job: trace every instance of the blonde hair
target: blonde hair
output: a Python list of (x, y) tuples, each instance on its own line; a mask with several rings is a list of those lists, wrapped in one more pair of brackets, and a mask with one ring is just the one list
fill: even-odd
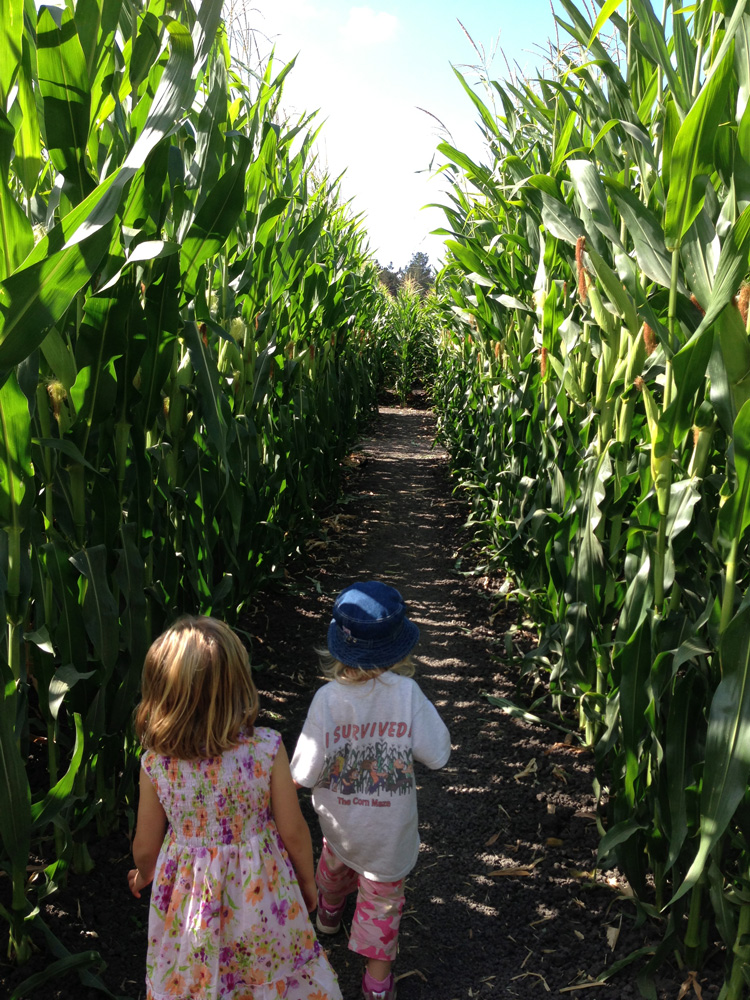
[(184, 616), (153, 642), (147, 653), (143, 668), (141, 701), (135, 712), (135, 729), (143, 747), (163, 755), (186, 759), (192, 759), (216, 756), (237, 745), (241, 732), (251, 733), (259, 708), (258, 694), (252, 679), (247, 651), (239, 639), (225, 623), (209, 617)]
[(316, 652), (319, 656), (321, 671), (328, 680), (346, 684), (355, 684), (379, 677), (383, 673), (390, 672), (409, 677), (413, 676), (415, 672), (415, 664), (411, 653), (396, 663), (388, 667), (372, 668), (362, 668), (346, 665), (335, 657), (326, 649), (317, 649)]

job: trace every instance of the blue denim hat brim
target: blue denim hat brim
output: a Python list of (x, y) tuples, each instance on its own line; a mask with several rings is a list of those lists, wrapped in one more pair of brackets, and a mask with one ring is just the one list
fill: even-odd
[(409, 619), (404, 616), (395, 635), (379, 640), (359, 640), (345, 633), (335, 620), (331, 621), (328, 632), (328, 649), (333, 657), (346, 665), (366, 669), (388, 668), (405, 658), (419, 640), (419, 628)]
[(406, 615), (406, 608), (401, 594), (394, 588), (379, 581), (360, 581), (342, 590), (335, 602), (328, 637), (329, 652), (342, 663), (363, 668), (386, 668), (400, 661), (411, 651), (419, 637), (419, 629)]

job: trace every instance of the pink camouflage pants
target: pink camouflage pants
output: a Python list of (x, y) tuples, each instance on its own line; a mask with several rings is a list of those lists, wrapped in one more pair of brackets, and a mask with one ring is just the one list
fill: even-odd
[(322, 853), (316, 870), (316, 883), (328, 906), (333, 905), (332, 901), (345, 896), (357, 889), (358, 895), (348, 945), (349, 949), (367, 958), (392, 961), (396, 958), (399, 926), (405, 900), (403, 879), (393, 882), (380, 882), (369, 879), (350, 868), (334, 854), (324, 839)]

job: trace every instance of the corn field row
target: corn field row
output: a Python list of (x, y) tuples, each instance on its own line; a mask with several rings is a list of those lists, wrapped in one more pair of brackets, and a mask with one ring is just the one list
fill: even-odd
[[(315, 165), (313, 121), (285, 121), (278, 110), (287, 67), (251, 69), (233, 61), (215, 0), (167, 5), (161, 0), (82, 0), (61, 10), (4, 0), (0, 6), (0, 600), (4, 621), (0, 715), (0, 865), (13, 879), (12, 905), (0, 910), (10, 929), (9, 954), (19, 962), (29, 955), (32, 927), (51, 940), (36, 906), (70, 871), (89, 868), (87, 839), (110, 828), (131, 804), (136, 760), (130, 723), (145, 649), (164, 624), (183, 610), (218, 615), (232, 622), (261, 583), (282, 573), (284, 560), (314, 527), (316, 511), (335, 498), (339, 463), (375, 402), (384, 300), (360, 223), (345, 207), (336, 184)], [(70, 956), (52, 939), (50, 978), (71, 967), (85, 972), (87, 956)], [(46, 758), (47, 784), (31, 788), (24, 764), (32, 746)], [(27, 870), (31, 847), (54, 859), (30, 879)]]
[[(609, 803), (599, 856), (616, 859), (635, 892), (639, 913), (662, 923), (664, 941), (640, 975), (643, 995), (656, 998), (649, 976), (667, 954), (695, 970), (719, 940), (729, 956), (722, 1000), (746, 997), (750, 972), (750, 612), (747, 527), (750, 522), (750, 268), (750, 17), (745, 0), (654, 8), (648, 0), (603, 0), (593, 26), (572, 0), (560, 0), (560, 28), (570, 38), (544, 76), (532, 81), (486, 79), (483, 99), (459, 76), (486, 138), (486, 163), (442, 143), (450, 183), (440, 301), (407, 288), (387, 303), (361, 227), (315, 160), (313, 120), (285, 121), (278, 108), (289, 67), (249, 69), (232, 57), (216, 3), (81, 0), (61, 11), (2, 0), (0, 12), (0, 594), (5, 620), (0, 707), (0, 865), (12, 878), (8, 950), (20, 962), (30, 953), (32, 929), (45, 936), (55, 958), (48, 975), (76, 968), (90, 986), (95, 953), (68, 956), (41, 921), (37, 906), (74, 869), (88, 868), (87, 839), (110, 828), (131, 804), (136, 761), (130, 725), (143, 655), (153, 634), (182, 609), (217, 614), (231, 621), (314, 526), (316, 511), (335, 496), (336, 471), (385, 371), (403, 399), (415, 379), (434, 380), (441, 431), (493, 564), (510, 572), (518, 596), (542, 626), (540, 642), (522, 668), (564, 714), (572, 703)], [(31, 786), (24, 764), (31, 747), (46, 756), (44, 783)], [(41, 847), (52, 861), (29, 879), (29, 854)], [(426, 345), (443, 309), (442, 333), (432, 354)]]
[(472, 520), (487, 547), (492, 565), (509, 569), (516, 592), (542, 627), (539, 647), (524, 660), (523, 670), (563, 712), (574, 706), (587, 742), (595, 748), (599, 780), (610, 794), (599, 858), (617, 860), (635, 892), (639, 911), (662, 922), (663, 943), (640, 976), (644, 996), (657, 997), (648, 975), (664, 957), (677, 953), (688, 969), (697, 969), (718, 940), (729, 955), (722, 1000), (747, 997), (750, 971), (750, 617), (747, 526), (750, 522), (750, 365), (748, 259), (750, 247), (750, 13), (744, 0), (655, 8), (646, 0), (602, 3), (593, 25), (572, 0), (560, 0), (558, 22), (568, 41), (538, 80), (486, 80), (482, 98), (462, 81), (485, 138), (485, 162), (443, 143), (449, 187), (445, 235), (450, 254), (439, 283), (455, 314), (442, 335), (437, 393), (442, 435), (462, 483), (472, 497)]

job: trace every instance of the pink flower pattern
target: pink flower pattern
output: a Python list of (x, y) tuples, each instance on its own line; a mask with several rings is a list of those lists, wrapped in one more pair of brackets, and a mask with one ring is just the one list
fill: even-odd
[(242, 739), (239, 746), (217, 758), (189, 761), (146, 753), (141, 761), (170, 820), (157, 865), (149, 913), (147, 972), (147, 1000), (309, 1000), (342, 1000), (336, 977), (315, 937), (292, 865), (270, 814), (270, 773), (282, 738), (273, 730), (256, 727), (252, 736)]

